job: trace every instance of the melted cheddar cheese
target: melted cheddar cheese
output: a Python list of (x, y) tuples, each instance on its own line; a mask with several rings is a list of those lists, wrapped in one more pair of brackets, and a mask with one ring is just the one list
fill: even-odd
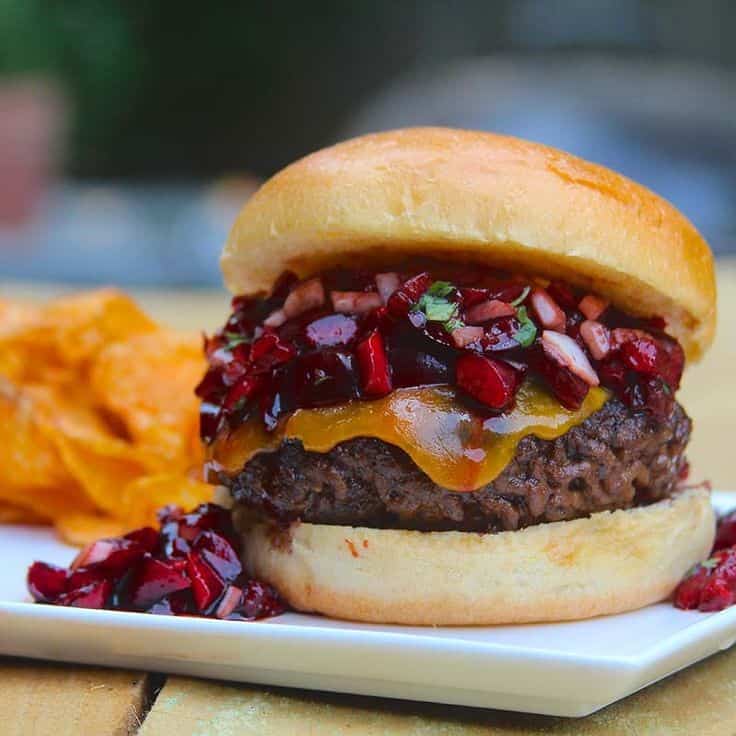
[(480, 417), (457, 400), (453, 387), (441, 386), (397, 389), (384, 398), (371, 401), (352, 401), (342, 405), (296, 411), (273, 433), (266, 432), (259, 418), (249, 420), (237, 429), (218, 438), (209, 449), (209, 467), (230, 474), (238, 473), (247, 461), (259, 452), (275, 450), (284, 438), (298, 438), (308, 451), (328, 452), (341, 442), (360, 437), (373, 437), (400, 448), (438, 485), (454, 491), (473, 491), (493, 481), (511, 460), (521, 439), (529, 434), (548, 440), (559, 437), (600, 409), (609, 397), (608, 391), (592, 388), (578, 411), (567, 411), (548, 391), (527, 380), (518, 392), (514, 410), (492, 418)]

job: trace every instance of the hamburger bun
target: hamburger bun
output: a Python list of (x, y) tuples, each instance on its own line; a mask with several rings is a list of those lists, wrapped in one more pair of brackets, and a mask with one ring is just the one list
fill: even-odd
[(560, 279), (603, 296), (628, 313), (645, 317), (657, 315), (666, 318), (669, 332), (681, 342), (690, 361), (699, 358), (712, 340), (715, 327), (715, 286), (713, 260), (709, 248), (692, 224), (668, 202), (622, 175), (552, 148), (494, 134), (438, 128), (419, 128), (380, 133), (350, 140), (301, 159), (267, 181), (242, 210), (231, 232), (221, 260), (227, 288), (238, 294), (268, 290), (281, 271), (289, 269), (304, 277), (331, 265), (386, 264), (414, 255), (477, 262)]
[(244, 558), (251, 574), (274, 585), (295, 609), (358, 621), (417, 625), (480, 625), (562, 621), (630, 611), (667, 598), (689, 568), (707, 556), (714, 541), (715, 519), (708, 491), (696, 488), (649, 506), (594, 514), (588, 518), (537, 525), (517, 531), (483, 534), (460, 532), (427, 532), (294, 523), (286, 538), (265, 524), (253, 523), (240, 511), (235, 512), (235, 524), (243, 534)]

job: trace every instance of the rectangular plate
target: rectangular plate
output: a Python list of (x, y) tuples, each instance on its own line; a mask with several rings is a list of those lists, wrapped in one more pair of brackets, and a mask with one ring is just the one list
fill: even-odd
[[(28, 602), (24, 576), (30, 563), (37, 559), (67, 566), (75, 551), (57, 541), (49, 528), (0, 526), (0, 548), (4, 552), (0, 576), (0, 654), (158, 671), (229, 680), (567, 716), (583, 716), (733, 644), (736, 639), (736, 606), (714, 614), (679, 611), (666, 602), (630, 613), (577, 622), (500, 627), (430, 628), (358, 624), (293, 613), (262, 622), (248, 623), (35, 605)], [(715, 492), (714, 505), (722, 511), (736, 504), (735, 495)]]

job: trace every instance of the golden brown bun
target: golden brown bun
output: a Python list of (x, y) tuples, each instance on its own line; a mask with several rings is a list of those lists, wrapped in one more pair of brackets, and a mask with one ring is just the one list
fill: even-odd
[(403, 531), (306, 524), (292, 526), (291, 546), (274, 542), (269, 528), (236, 521), (244, 532), (244, 559), (250, 573), (273, 584), (294, 608), (357, 621), (419, 625), (482, 625), (556, 621), (586, 618), (636, 609), (667, 598), (690, 566), (706, 558), (714, 542), (715, 518), (707, 491), (692, 490), (648, 507), (594, 514), (591, 518), (543, 524), (517, 531), (492, 534)]
[(359, 262), (388, 265), (412, 254), (486, 263), (563, 279), (606, 296), (627, 312), (644, 316), (663, 315), (691, 359), (697, 359), (711, 342), (715, 327), (715, 281), (711, 251), (692, 224), (665, 200), (621, 175), (560, 151), (510, 137), (441, 128), (414, 128), (365, 136), (319, 151), (289, 166), (264, 184), (242, 210), (231, 232), (221, 260), (227, 287), (236, 294), (268, 290), (279, 273), (289, 268), (303, 277), (330, 265), (353, 265)]

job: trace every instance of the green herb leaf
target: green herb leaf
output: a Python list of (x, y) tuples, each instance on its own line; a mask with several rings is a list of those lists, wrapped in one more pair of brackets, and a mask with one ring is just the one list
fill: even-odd
[(226, 349), (231, 350), (239, 345), (244, 344), (248, 344), (252, 341), (247, 336), (236, 333), (230, 332), (225, 332), (224, 335), (227, 341)]
[(707, 569), (711, 569), (716, 568), (720, 561), (716, 558), (710, 558), (700, 564), (700, 566)]
[(435, 281), (411, 308), (415, 312), (420, 311), (424, 313), (428, 321), (441, 322), (446, 331), (450, 332), (465, 325), (459, 317), (459, 305), (446, 298), (456, 289), (451, 283), (444, 281)]
[(426, 293), (432, 296), (441, 297), (447, 297), (455, 288), (450, 282), (442, 281), (436, 281), (431, 284)]
[(516, 317), (520, 324), (519, 329), (511, 336), (523, 347), (530, 347), (536, 338), (537, 334), (537, 328), (529, 317), (525, 306), (518, 307)]
[(425, 294), (420, 301), (422, 310), (426, 314), (428, 321), (446, 322), (456, 317), (458, 312), (458, 305), (443, 298), (439, 298)]
[(451, 333), (455, 330), (465, 326), (462, 320), (455, 318), (446, 322), (444, 325), (445, 330), (449, 333)]
[(516, 307), (522, 304), (529, 294), (531, 290), (531, 286), (526, 286), (520, 295), (510, 303), (511, 306)]

